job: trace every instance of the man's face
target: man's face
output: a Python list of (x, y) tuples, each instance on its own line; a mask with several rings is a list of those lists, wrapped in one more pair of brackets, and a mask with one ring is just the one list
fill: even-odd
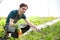
[(26, 12), (27, 8), (28, 7), (21, 7), (20, 10), (21, 15), (22, 14)]

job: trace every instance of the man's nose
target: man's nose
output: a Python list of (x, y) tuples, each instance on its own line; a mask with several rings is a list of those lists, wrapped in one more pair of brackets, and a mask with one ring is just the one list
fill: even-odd
[(25, 12), (27, 10), (22, 10)]

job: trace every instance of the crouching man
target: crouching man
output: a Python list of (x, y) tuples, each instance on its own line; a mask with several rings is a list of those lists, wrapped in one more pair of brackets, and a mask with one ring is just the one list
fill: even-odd
[[(36, 29), (36, 31), (38, 31), (39, 32), (39, 29), (36, 28), (34, 25), (26, 19), (26, 15), (23, 14), (25, 13), (28, 8), (27, 4), (24, 3), (22, 3), (19, 5), (19, 9), (18, 10), (13, 10), (9, 13), (8, 17), (7, 17), (6, 24), (4, 28), (5, 29), (7, 35), (9, 35), (9, 33), (12, 33), (12, 36), (14, 36), (16, 39), (18, 36), (17, 35), (21, 35), (22, 33), (25, 33), (26, 31), (30, 29), (31, 26), (32, 28)], [(23, 28), (21, 28), (21, 30), (19, 30), (19, 32), (17, 32), (17, 29), (12, 26), (12, 25), (14, 25), (15, 23), (17, 23), (18, 20), (23, 19), (27, 23), (26, 27)], [(14, 30), (16, 30), (14, 31)], [(16, 35), (14, 36), (14, 35)], [(16, 36), (16, 37), (15, 36)]]

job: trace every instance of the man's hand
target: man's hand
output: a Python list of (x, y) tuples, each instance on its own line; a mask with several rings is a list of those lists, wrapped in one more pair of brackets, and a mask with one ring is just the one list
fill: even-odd
[(10, 18), (9, 25), (13, 25), (14, 23), (13, 24), (14, 20), (15, 19)]
[(41, 32), (39, 31), (41, 30), (36, 28), (36, 31), (39, 32)]

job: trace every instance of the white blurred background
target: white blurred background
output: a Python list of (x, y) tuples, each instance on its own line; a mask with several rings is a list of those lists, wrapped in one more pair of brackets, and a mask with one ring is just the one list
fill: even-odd
[(27, 17), (31, 16), (35, 16), (46, 17), (51, 16), (56, 17), (60, 17), (60, 0), (2, 0), (0, 3), (0, 16), (3, 17), (7, 17), (7, 15), (11, 12), (9, 11), (18, 9), (20, 4), (22, 3), (26, 3), (28, 6), (29, 7), (25, 14), (26, 14)]

